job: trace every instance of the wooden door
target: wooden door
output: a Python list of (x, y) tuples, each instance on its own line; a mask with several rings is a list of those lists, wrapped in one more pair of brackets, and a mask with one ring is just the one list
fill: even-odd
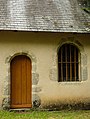
[(11, 62), (11, 108), (30, 108), (32, 107), (31, 94), (31, 88), (32, 90), (31, 86), (32, 88), (31, 84), (32, 86), (31, 79), (31, 61), (28, 57), (23, 55), (19, 55), (19, 56), (14, 57)]

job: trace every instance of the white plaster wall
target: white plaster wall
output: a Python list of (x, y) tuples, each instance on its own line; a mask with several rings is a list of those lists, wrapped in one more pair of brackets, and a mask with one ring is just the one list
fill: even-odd
[[(29, 32), (15, 32), (3, 31), (5, 32), (0, 32), (0, 105), (2, 105), (2, 102), (3, 98), (5, 81), (8, 75), (8, 64), (5, 62), (7, 57), (16, 53), (23, 52), (28, 52), (28, 51), (32, 53), (36, 56), (37, 61), (36, 66), (37, 64), (37, 71), (39, 75), (39, 82), (37, 86), (37, 87), (41, 87), (41, 91), (37, 93), (40, 96), (42, 105), (45, 105), (49, 103), (53, 103), (53, 101), (58, 102), (58, 101), (61, 102), (86, 101), (90, 102), (90, 74), (89, 76), (90, 68), (90, 42), (89, 38), (90, 36), (89, 34), (85, 35), (87, 34), (80, 35), (82, 34), (57, 33), (49, 33)], [(60, 43), (60, 42), (62, 38), (66, 38), (67, 40), (67, 37), (73, 37), (77, 40), (83, 45), (85, 52), (87, 55), (88, 76), (88, 79), (85, 81), (77, 82), (73, 82), (63, 83), (65, 82), (59, 83), (61, 82), (51, 80), (50, 77), (50, 69), (52, 68), (53, 62), (53, 55), (55, 54), (55, 50)], [(10, 80), (9, 78), (8, 80)]]

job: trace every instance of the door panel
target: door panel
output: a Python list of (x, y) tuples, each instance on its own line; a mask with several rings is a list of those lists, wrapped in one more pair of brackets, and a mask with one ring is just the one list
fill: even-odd
[(12, 59), (11, 64), (11, 108), (24, 108), (22, 107), (26, 108), (25, 107), (27, 108), (32, 106), (31, 99), (31, 83), (32, 85), (31, 80), (31, 61), (28, 57), (23, 55), (19, 55)]

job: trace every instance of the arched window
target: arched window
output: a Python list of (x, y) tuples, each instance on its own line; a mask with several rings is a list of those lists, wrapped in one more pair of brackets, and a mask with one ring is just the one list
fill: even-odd
[(79, 81), (79, 71), (80, 73), (79, 68), (79, 63), (80, 59), (79, 61), (80, 55), (78, 48), (74, 45), (72, 44), (65, 44), (61, 46), (58, 52), (58, 80), (59, 82), (70, 81)]

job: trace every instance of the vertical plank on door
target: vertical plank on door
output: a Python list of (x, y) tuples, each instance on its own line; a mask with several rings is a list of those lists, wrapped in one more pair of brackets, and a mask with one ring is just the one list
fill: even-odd
[(22, 56), (22, 62), (21, 60), (22, 69), (21, 67), (22, 79), (21, 77), (22, 81), (22, 104), (26, 104), (27, 102), (26, 103), (27, 92), (27, 88), (29, 87), (26, 87), (27, 82), (27, 78), (26, 73), (27, 75), (26, 70), (26, 59), (27, 61), (26, 57)]
[[(26, 69), (26, 72), (27, 72), (27, 86), (28, 88), (27, 88), (27, 94), (28, 96), (27, 96), (27, 104), (30, 102), (31, 103), (31, 90), (33, 89), (31, 87), (32, 82), (31, 82), (31, 72), (30, 72), (32, 70), (31, 61), (29, 59), (27, 59), (27, 63), (26, 63), (27, 64), (26, 67), (27, 69)], [(29, 94), (29, 95), (28, 94)]]
[(20, 61), (18, 57), (16, 57), (15, 61), (12, 62), (11, 65), (12, 70), (11, 75), (13, 78), (13, 80), (11, 80), (11, 86), (12, 84), (11, 89), (11, 93), (12, 95), (11, 96), (12, 100), (11, 98), (12, 104), (16, 105), (14, 104), (21, 104), (21, 71), (20, 73), (21, 68)]

